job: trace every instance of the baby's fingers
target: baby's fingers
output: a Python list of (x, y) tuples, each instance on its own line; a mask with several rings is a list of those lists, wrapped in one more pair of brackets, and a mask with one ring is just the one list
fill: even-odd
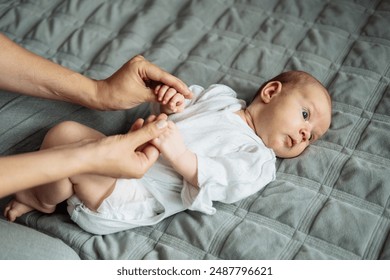
[(164, 97), (162, 101), (162, 104), (165, 105), (171, 102), (171, 100), (177, 93), (176, 89), (170, 88), (165, 92)]
[(163, 85), (159, 84), (154, 88), (154, 92), (157, 96), (158, 95), (160, 90)]
[(156, 95), (157, 93), (157, 98), (159, 102), (162, 102), (163, 101), (166, 94), (170, 89), (170, 87), (166, 85), (158, 85), (155, 90)]
[(184, 107), (185, 100), (183, 95), (178, 93), (174, 95), (169, 102), (168, 106), (170, 110), (171, 110), (174, 112), (179, 112), (183, 111)]

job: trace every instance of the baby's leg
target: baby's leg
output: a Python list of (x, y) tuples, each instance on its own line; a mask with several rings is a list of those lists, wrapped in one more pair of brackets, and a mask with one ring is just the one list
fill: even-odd
[[(66, 178), (56, 182), (40, 186), (16, 193), (14, 199), (9, 203), (5, 209), (4, 214), (10, 221), (14, 221), (18, 217), (30, 211), (35, 209), (45, 213), (51, 213), (55, 210), (56, 205), (67, 199), (74, 194), (76, 190), (82, 190), (83, 182), (90, 195), (95, 195), (95, 197), (103, 196), (110, 192), (101, 187), (96, 186), (96, 192), (92, 193), (90, 189), (93, 184), (87, 184), (90, 176), (93, 182), (101, 178), (103, 184), (97, 186), (110, 185), (105, 189), (109, 189), (113, 184), (114, 179), (100, 176), (86, 175), (80, 175), (75, 178)], [(85, 139), (98, 139), (106, 136), (99, 132), (83, 125), (73, 122), (63, 122), (50, 130), (47, 134), (42, 144), (41, 149), (46, 149), (61, 145), (73, 143)], [(81, 191), (81, 197), (86, 196)], [(77, 188), (72, 188), (75, 183)], [(94, 198), (91, 202), (95, 202)]]
[(74, 192), (81, 201), (90, 209), (96, 211), (105, 198), (106, 198), (111, 194), (115, 187), (116, 179), (114, 178), (97, 175), (87, 174), (82, 174), (70, 178), (73, 184), (73, 188)]

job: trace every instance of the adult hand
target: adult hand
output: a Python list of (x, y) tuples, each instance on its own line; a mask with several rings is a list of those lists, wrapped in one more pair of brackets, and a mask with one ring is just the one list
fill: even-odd
[(139, 119), (135, 122), (130, 130), (127, 134), (110, 136), (91, 143), (91, 153), (95, 155), (93, 163), (85, 173), (93, 173), (118, 178), (141, 178), (154, 163), (158, 159), (160, 152), (149, 142), (158, 137), (165, 132), (168, 126), (167, 115), (163, 114), (157, 116), (150, 116), (146, 121)]
[(163, 84), (175, 89), (176, 91), (180, 93), (186, 98), (192, 98), (192, 94), (184, 82), (153, 64), (148, 61), (141, 55), (137, 55), (123, 65), (120, 69), (107, 79), (103, 80), (97, 81), (97, 94), (98, 98), (101, 102), (100, 107), (104, 109), (114, 110), (132, 108), (144, 102), (158, 101), (154, 93), (153, 88), (156, 85)]

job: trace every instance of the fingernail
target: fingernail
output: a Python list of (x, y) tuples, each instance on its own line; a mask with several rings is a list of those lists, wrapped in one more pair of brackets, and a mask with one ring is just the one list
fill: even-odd
[(167, 125), (167, 121), (163, 120), (159, 120), (156, 124), (157, 128), (160, 129), (165, 128)]

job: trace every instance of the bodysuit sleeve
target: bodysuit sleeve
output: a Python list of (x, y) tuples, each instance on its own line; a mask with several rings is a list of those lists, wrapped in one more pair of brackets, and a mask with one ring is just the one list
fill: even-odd
[(202, 212), (208, 214), (213, 214), (217, 211), (213, 206), (213, 201), (218, 201), (226, 203), (234, 203), (253, 194), (275, 179), (275, 158), (274, 153), (269, 148), (256, 146), (249, 146), (233, 153), (217, 157), (212, 157), (198, 156), (198, 180), (199, 188), (194, 187), (187, 182), (184, 183), (184, 187), (181, 194), (183, 203), (188, 209)]

